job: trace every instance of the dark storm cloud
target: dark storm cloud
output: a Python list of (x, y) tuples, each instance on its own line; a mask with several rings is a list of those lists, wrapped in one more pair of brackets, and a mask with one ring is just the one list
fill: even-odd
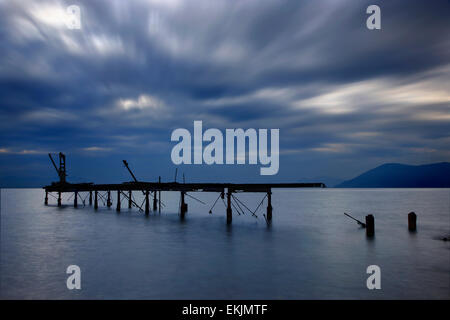
[[(382, 11), (382, 30), (370, 31), (365, 27), (366, 9), (373, 1), (335, 1), (199, 0), (106, 1), (0, 1), (0, 110), (1, 130), (0, 157), (13, 154), (36, 154), (59, 150), (83, 154), (113, 153), (169, 154), (171, 129), (182, 127), (192, 128), (192, 120), (204, 120), (204, 126), (221, 128), (246, 127), (281, 129), (282, 156), (314, 159), (322, 157), (345, 162), (362, 161), (370, 165), (386, 161), (422, 162), (450, 160), (448, 149), (450, 127), (449, 108), (450, 41), (448, 37), (450, 9), (449, 1), (378, 1)], [(82, 30), (69, 30), (60, 19), (66, 7), (72, 4), (81, 6)], [(355, 173), (350, 166), (335, 176)]]

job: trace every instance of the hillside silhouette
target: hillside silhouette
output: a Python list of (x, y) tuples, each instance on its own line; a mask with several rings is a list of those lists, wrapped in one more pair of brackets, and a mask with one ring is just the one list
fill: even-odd
[(395, 163), (387, 163), (370, 170), (350, 180), (347, 180), (335, 186), (338, 188), (450, 188), (450, 162), (442, 162), (433, 164), (419, 165), (415, 166)]

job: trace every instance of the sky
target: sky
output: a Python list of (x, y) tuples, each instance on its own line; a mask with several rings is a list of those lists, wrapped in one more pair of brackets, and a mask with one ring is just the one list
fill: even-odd
[[(173, 181), (176, 167), (169, 156), (175, 143), (170, 141), (172, 130), (186, 128), (192, 132), (194, 120), (202, 120), (204, 128), (268, 128), (280, 128), (280, 166), (277, 176), (260, 176), (259, 165), (180, 165), (178, 180), (184, 172), (186, 181), (259, 182), (325, 182), (330, 186), (387, 162), (414, 164), (450, 161), (450, 0), (425, 1), (265, 0), (180, 0), (12, 1), (0, 0), (0, 187), (38, 187), (57, 180), (57, 175), (48, 158), (47, 153), (65, 152), (67, 159), (68, 182), (118, 183), (132, 180), (120, 161), (126, 158), (139, 180), (152, 181), (161, 176), (163, 181)], [(368, 30), (366, 9), (371, 3), (381, 7), (381, 30)], [(65, 23), (66, 9), (69, 5), (79, 5), (81, 29), (69, 29)]]

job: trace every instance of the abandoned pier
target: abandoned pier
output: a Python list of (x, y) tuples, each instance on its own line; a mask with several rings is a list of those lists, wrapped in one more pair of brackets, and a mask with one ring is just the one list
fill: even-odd
[[(153, 212), (161, 212), (162, 203), (161, 198), (162, 192), (180, 192), (180, 203), (179, 212), (182, 220), (189, 209), (185, 198), (189, 197), (197, 201), (201, 201), (188, 194), (188, 192), (211, 192), (220, 193), (213, 206), (217, 203), (219, 198), (226, 199), (226, 220), (229, 225), (232, 221), (233, 208), (239, 213), (246, 211), (255, 213), (234, 195), (241, 192), (260, 193), (266, 193), (258, 208), (267, 197), (267, 209), (265, 217), (267, 222), (271, 223), (273, 210), (272, 203), (272, 189), (277, 188), (326, 188), (325, 184), (321, 183), (246, 183), (242, 184), (224, 183), (195, 183), (161, 182), (161, 178), (156, 182), (148, 182), (138, 181), (125, 160), (122, 161), (132, 177), (134, 181), (117, 184), (72, 183), (66, 182), (66, 163), (64, 153), (58, 153), (59, 166), (56, 164), (51, 154), (48, 154), (60, 180), (44, 187), (45, 193), (45, 206), (49, 203), (49, 194), (56, 193), (57, 205), (62, 207), (62, 193), (72, 193), (74, 207), (78, 207), (79, 199), (84, 205), (87, 198), (89, 205), (93, 205), (96, 211), (99, 207), (99, 202), (104, 203), (108, 207), (113, 206), (112, 192), (117, 193), (115, 206), (117, 211), (121, 210), (123, 200), (127, 203), (129, 208), (135, 207), (148, 216), (152, 208)], [(133, 196), (133, 192), (143, 193), (144, 199), (140, 205)]]

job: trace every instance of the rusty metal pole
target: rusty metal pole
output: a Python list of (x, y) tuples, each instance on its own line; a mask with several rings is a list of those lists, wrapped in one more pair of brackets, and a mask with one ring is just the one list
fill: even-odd
[(121, 194), (119, 189), (117, 192), (117, 202), (116, 211), (119, 212), (120, 212), (121, 208), (121, 198), (120, 200)]
[(232, 220), (232, 214), (231, 201), (231, 197), (232, 193), (230, 189), (228, 189), (227, 192), (227, 211), (226, 209), (227, 217), (227, 224), (231, 224)]
[(268, 202), (267, 207), (267, 220), (269, 223), (272, 219), (272, 212), (271, 195), (272, 193), (270, 189), (267, 193)]

